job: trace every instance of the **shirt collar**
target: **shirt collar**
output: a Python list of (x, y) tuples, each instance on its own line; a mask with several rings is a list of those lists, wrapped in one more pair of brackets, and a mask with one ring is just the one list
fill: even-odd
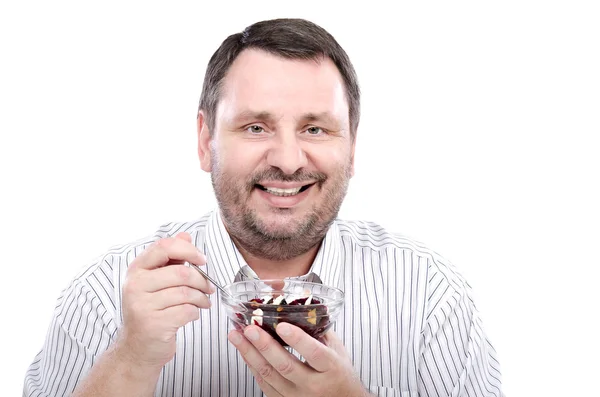
[[(228, 233), (223, 222), (219, 211), (215, 210), (210, 216), (207, 224), (203, 250), (207, 258), (207, 270), (211, 276), (216, 278), (222, 286), (235, 281), (247, 279), (258, 278), (254, 271), (249, 267)], [(342, 267), (341, 262), (341, 237), (337, 222), (333, 222), (330, 226), (308, 273), (301, 276), (288, 278), (314, 282), (321, 282), (325, 285), (339, 287)]]

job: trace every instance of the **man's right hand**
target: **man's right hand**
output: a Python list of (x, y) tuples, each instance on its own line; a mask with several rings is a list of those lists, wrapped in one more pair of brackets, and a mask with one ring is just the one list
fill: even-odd
[(206, 263), (205, 256), (192, 244), (190, 234), (180, 232), (176, 237), (162, 239), (153, 244), (133, 261), (129, 266), (122, 292), (123, 325), (115, 345), (115, 352), (123, 359), (142, 368), (153, 369), (160, 369), (173, 358), (176, 350), (176, 334), (178, 329), (189, 322), (199, 318), (199, 309), (211, 307), (211, 303), (207, 295), (215, 292), (215, 287), (206, 280), (198, 271), (181, 264), (185, 261), (201, 266)]
[(176, 350), (176, 334), (178, 329), (189, 322), (199, 318), (199, 308), (210, 308), (210, 301), (206, 295), (214, 292), (215, 288), (195, 270), (181, 264), (186, 261), (198, 265), (205, 265), (206, 258), (191, 243), (191, 236), (186, 233), (180, 233), (174, 238), (162, 239), (153, 244), (133, 261), (128, 268), (122, 294), (123, 324), (117, 339), (98, 359), (85, 379), (78, 386), (73, 395), (77, 397), (152, 396), (162, 367), (173, 358)]

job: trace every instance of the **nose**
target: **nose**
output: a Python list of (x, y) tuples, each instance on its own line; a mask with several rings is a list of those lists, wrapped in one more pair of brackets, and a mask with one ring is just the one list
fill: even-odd
[(267, 161), (269, 165), (279, 168), (285, 173), (291, 175), (301, 168), (306, 167), (308, 162), (306, 154), (300, 144), (296, 135), (294, 134), (280, 134), (275, 141), (274, 139), (273, 145), (270, 149), (267, 156)]

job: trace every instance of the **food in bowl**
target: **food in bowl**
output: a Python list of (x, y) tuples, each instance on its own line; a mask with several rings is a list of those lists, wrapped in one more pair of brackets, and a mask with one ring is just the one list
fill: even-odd
[(293, 280), (251, 280), (232, 284), (225, 287), (232, 297), (222, 296), (222, 301), (225, 305), (229, 317), (235, 327), (240, 330), (251, 324), (257, 325), (267, 332), (283, 346), (288, 346), (276, 332), (277, 325), (283, 321), (297, 326), (309, 335), (318, 339), (332, 326), (343, 305), (343, 292), (338, 289), (320, 284)]

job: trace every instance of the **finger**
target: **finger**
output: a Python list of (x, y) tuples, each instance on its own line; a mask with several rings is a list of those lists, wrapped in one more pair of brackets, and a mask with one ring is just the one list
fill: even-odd
[[(251, 369), (255, 370), (259, 377), (271, 386), (274, 390), (283, 395), (288, 395), (293, 388), (293, 384), (282, 376), (266, 359), (256, 347), (249, 341), (245, 335), (237, 331), (231, 331), (228, 337), (229, 341), (236, 347), (245, 361)], [(269, 338), (281, 348), (284, 354), (291, 356), (291, 354), (284, 349), (276, 341), (260, 328), (256, 326), (247, 326), (244, 331), (251, 329), (259, 331)]]
[[(191, 243), (191, 236), (186, 232), (181, 232), (177, 234), (172, 238), (179, 239)], [(173, 260), (173, 259), (169, 261), (169, 264), (178, 264), (185, 263), (185, 261), (181, 260)], [(167, 233), (167, 238), (172, 237), (171, 235)]]
[(274, 369), (282, 376), (290, 381), (294, 384), (300, 384), (305, 381), (307, 377), (315, 373), (298, 359), (292, 355), (285, 349), (273, 338), (269, 334), (258, 327), (254, 326), (249, 326), (245, 328), (244, 333), (247, 338)]
[(192, 239), (190, 234), (186, 232), (181, 232), (176, 235), (175, 234), (175, 238), (178, 238), (188, 242), (191, 243)]
[(206, 262), (206, 258), (194, 245), (180, 238), (165, 238), (154, 243), (132, 262), (129, 268), (152, 269), (164, 266), (171, 261), (187, 261), (202, 267)]
[(170, 265), (139, 274), (139, 282), (142, 286), (143, 290), (147, 292), (153, 292), (172, 287), (181, 286), (187, 286), (201, 291), (210, 294), (216, 291), (216, 288), (198, 272), (190, 267), (182, 265)]
[(322, 342), (327, 346), (335, 351), (339, 355), (349, 360), (349, 356), (348, 352), (345, 347), (341, 341), (332, 329), (330, 329), (324, 334), (322, 338)]
[(191, 304), (182, 304), (184, 305), (173, 306), (165, 309), (159, 312), (163, 317), (160, 324), (169, 324), (175, 328), (179, 328), (192, 321), (199, 320), (200, 312), (196, 306)]
[(276, 329), (277, 334), (291, 347), (301, 354), (309, 365), (318, 372), (326, 372), (335, 366), (336, 355), (334, 351), (300, 329), (300, 328), (288, 323), (279, 323)]
[(255, 379), (259, 387), (263, 392), (265, 396), (270, 397), (283, 397), (283, 395), (278, 392), (268, 383), (262, 378), (256, 370), (251, 367), (249, 367), (249, 368)]
[[(266, 397), (272, 397), (283, 396), (278, 392), (269, 384), (261, 377), (257, 370), (250, 366), (246, 359), (242, 354), (242, 358), (255, 379), (257, 383), (263, 392)], [(233, 331), (229, 333), (228, 339), (236, 338), (235, 332), (237, 334), (237, 338), (244, 338), (241, 333), (236, 331)]]
[(211, 303), (207, 295), (196, 289), (185, 286), (180, 286), (178, 287), (174, 287), (163, 289), (152, 294), (150, 306), (151, 305), (153, 309), (160, 310), (180, 305), (189, 304), (196, 306), (198, 308), (210, 308)]

